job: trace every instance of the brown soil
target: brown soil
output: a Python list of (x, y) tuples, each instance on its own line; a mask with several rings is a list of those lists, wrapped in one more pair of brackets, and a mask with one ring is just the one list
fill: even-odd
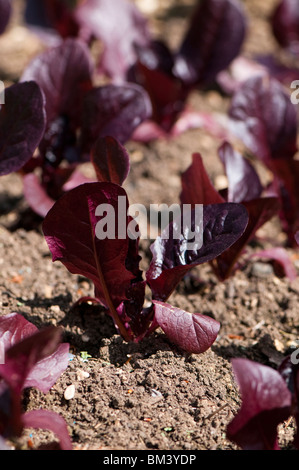
[[(46, 396), (34, 389), (27, 390), (24, 397), (24, 410), (43, 408), (59, 412), (67, 422), (74, 449), (169, 450), (237, 449), (226, 437), (226, 427), (241, 406), (240, 396), (232, 374), (231, 359), (235, 357), (249, 358), (275, 368), (299, 338), (297, 301), (299, 292), (299, 278), (292, 282), (280, 275), (269, 261), (244, 258), (244, 266), (229, 281), (218, 283), (208, 264), (194, 270), (180, 285), (168, 302), (190, 312), (199, 312), (217, 319), (221, 324), (220, 334), (211, 349), (201, 355), (188, 356), (172, 345), (161, 330), (139, 344), (127, 344), (117, 334), (108, 316), (97, 307), (86, 305), (74, 308), (73, 303), (83, 295), (93, 295), (92, 285), (87, 279), (72, 275), (59, 263), (52, 263), (49, 251), (41, 231), (41, 220), (32, 214), (22, 196), (22, 184), (18, 175), (14, 174), (0, 179), (0, 259), (1, 315), (16, 311), (40, 328), (49, 324), (63, 326), (64, 340), (70, 343), (73, 356), (66, 371)], [(178, 202), (180, 190), (180, 173), (190, 165), (192, 152), (201, 152), (208, 172), (215, 184), (220, 184), (223, 172), (217, 156), (218, 141), (202, 130), (192, 130), (170, 141), (157, 141), (147, 145), (130, 142), (126, 144), (131, 156), (131, 172), (125, 185), (130, 201), (145, 204)], [(276, 48), (268, 28), (267, 17), (276, 2), (271, 0), (263, 2), (248, 0), (244, 4), (252, 22), (250, 32), (244, 48), (247, 53), (256, 52), (263, 43), (263, 52)], [(188, 15), (190, 2), (182, 9), (182, 2), (169, 1), (164, 9), (155, 10), (155, 29), (163, 27), (169, 36), (179, 35), (184, 23), (183, 12)], [(27, 58), (36, 53), (40, 46), (21, 26), (13, 24), (1, 41), (6, 41), (8, 50), (17, 50), (16, 55), (23, 48)], [(273, 243), (280, 244), (285, 240), (276, 218), (260, 230), (258, 240), (248, 248), (251, 253)], [(205, 93), (195, 92), (190, 100), (195, 108), (225, 112), (228, 101), (213, 91)], [(27, 449), (29, 436), (35, 447), (51, 438), (50, 433), (27, 430), (17, 445)], [(294, 433), (294, 421), (280, 425), (279, 432), (282, 449), (288, 449)], [(141, 242), (142, 267), (146, 269), (149, 262), (149, 240)], [(6, 79), (15, 80), (20, 70), (20, 63), (17, 59), (15, 66), (7, 69)], [(75, 396), (67, 402), (64, 397), (64, 390), (71, 384), (75, 384)], [(29, 43), (16, 41), (17, 29), (30, 38)], [(289, 254), (296, 263), (299, 254), (289, 249)], [(84, 362), (81, 356), (83, 350), (91, 356)], [(80, 371), (88, 372), (88, 377), (81, 378)], [(32, 45), (26, 52), (26, 44)]]

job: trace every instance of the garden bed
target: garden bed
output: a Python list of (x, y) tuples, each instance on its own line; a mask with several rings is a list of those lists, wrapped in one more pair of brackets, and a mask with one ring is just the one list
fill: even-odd
[[(48, 325), (62, 326), (63, 341), (70, 343), (71, 355), (68, 368), (46, 395), (33, 388), (26, 390), (23, 402), (24, 410), (43, 408), (59, 413), (66, 421), (74, 449), (169, 450), (238, 449), (226, 436), (226, 428), (241, 407), (241, 398), (232, 372), (231, 358), (247, 358), (276, 369), (284, 357), (291, 351), (299, 338), (298, 313), (299, 277), (292, 282), (269, 260), (249, 256), (275, 244), (279, 246), (285, 244), (285, 236), (276, 217), (261, 228), (255, 240), (249, 246), (240, 269), (229, 280), (218, 282), (208, 263), (193, 269), (167, 301), (172, 305), (192, 313), (199, 312), (215, 319), (222, 324), (217, 339), (209, 350), (199, 355), (185, 353), (172, 344), (161, 329), (138, 344), (125, 342), (116, 332), (111, 320), (100, 307), (86, 304), (73, 305), (81, 296), (93, 296), (93, 284), (84, 277), (70, 274), (60, 262), (52, 263), (51, 255), (41, 229), (41, 219), (29, 209), (23, 197), (22, 181), (17, 173), (1, 177), (0, 196), (0, 255), (1, 315), (16, 311), (39, 328)], [(211, 180), (220, 189), (225, 183), (222, 166), (216, 153), (221, 142), (202, 129), (193, 129), (169, 140), (163, 139), (144, 144), (131, 141), (126, 144), (131, 160), (131, 171), (124, 185), (130, 201), (145, 205), (178, 202), (181, 189), (181, 175), (191, 163), (191, 153), (200, 152)], [(275, 51), (275, 44), (268, 30), (267, 17), (274, 5), (274, 1), (261, 2), (243, 1), (251, 21), (251, 29), (244, 48), (248, 54), (259, 50), (262, 40), (264, 50)], [(214, 90), (205, 92), (195, 91), (190, 97), (190, 104), (197, 110), (226, 112), (230, 100)], [(179, 34), (184, 24), (180, 9), (169, 3), (169, 7), (155, 13), (155, 27), (166, 34)], [(49, 433), (28, 429), (14, 445), (24, 449), (49, 443)], [(296, 426), (292, 418), (279, 426), (279, 442), (282, 449), (290, 449)], [(140, 240), (141, 267), (146, 269), (150, 261), (149, 240)], [(14, 81), (20, 71), (18, 60), (14, 70), (7, 69), (7, 80)], [(298, 250), (288, 248), (288, 253), (298, 273)], [(0, 40), (10, 42), (16, 28), (23, 28), (17, 24)], [(71, 385), (75, 386), (74, 397), (65, 399), (65, 390)], [(257, 166), (261, 178), (267, 178), (266, 170)], [(29, 52), (30, 57), (39, 48), (38, 42)], [(86, 163), (86, 171), (93, 171)], [(22, 47), (16, 40), (15, 48)], [(189, 12), (188, 3), (184, 11)]]

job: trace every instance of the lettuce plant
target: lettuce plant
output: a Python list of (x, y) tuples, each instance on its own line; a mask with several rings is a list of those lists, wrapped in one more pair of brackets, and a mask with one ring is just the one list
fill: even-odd
[(25, 17), (27, 24), (45, 40), (49, 40), (57, 45), (61, 40), (72, 37), (82, 39), (90, 48), (95, 40), (100, 41), (102, 49), (97, 66), (99, 72), (109, 77), (115, 82), (124, 82), (128, 68), (136, 61), (135, 43), (144, 46), (149, 42), (150, 34), (146, 19), (134, 4), (128, 0), (85, 0), (85, 2), (60, 0), (27, 0), (26, 4)]
[[(248, 219), (246, 208), (236, 203), (228, 203), (207, 205), (203, 206), (203, 220), (201, 228), (196, 223), (195, 210), (191, 211), (191, 217), (189, 225), (182, 217), (179, 225), (177, 220), (172, 221), (165, 229), (167, 236), (163, 233), (151, 244), (152, 258), (144, 280), (140, 267), (139, 243), (140, 233), (136, 220), (128, 215), (129, 203), (126, 191), (120, 185), (103, 179), (99, 182), (83, 184), (65, 193), (54, 205), (45, 218), (43, 224), (43, 231), (54, 261), (61, 261), (72, 274), (81, 274), (94, 282), (95, 300), (102, 305), (113, 319), (117, 329), (126, 341), (139, 341), (160, 326), (178, 346), (190, 352), (203, 352), (216, 338), (220, 326), (216, 320), (204, 318), (200, 315), (188, 313), (173, 307), (166, 302), (185, 274), (193, 267), (213, 259), (232, 245), (244, 232)], [(99, 238), (97, 234), (98, 224), (105, 227), (107, 214), (97, 212), (98, 207), (106, 207), (115, 222), (114, 233)], [(190, 250), (187, 241), (194, 236), (195, 230), (202, 230), (203, 244)], [(146, 284), (150, 288), (152, 295), (151, 307), (144, 308)], [(116, 154), (107, 150), (106, 154), (113, 158)], [(174, 232), (179, 230), (179, 237), (173, 237)], [(179, 333), (184, 330), (188, 332), (187, 336)], [(123, 202), (119, 205), (120, 197)]]
[(292, 103), (289, 95), (281, 84), (274, 78), (256, 76), (243, 83), (233, 97), (229, 111), (230, 125), (232, 133), (241, 141), (254, 158), (258, 159), (272, 173), (272, 180), (267, 191), (279, 199), (279, 211), (282, 227), (287, 236), (289, 245), (294, 246), (295, 241), (294, 237), (299, 225), (299, 194), (296, 186), (299, 174), (299, 163), (295, 156), (298, 149), (297, 142), (298, 122), (296, 108)]
[[(291, 356), (287, 356), (283, 361), (277, 370), (250, 360), (238, 358), (232, 360), (232, 365), (236, 381), (240, 389), (242, 404), (237, 414), (229, 424), (227, 428), (227, 437), (244, 450), (279, 450), (277, 426), (285, 421), (292, 415), (295, 419), (297, 428), (298, 426), (299, 413), (298, 404), (299, 391), (298, 384), (298, 364), (292, 363)], [(294, 437), (293, 445), (297, 450), (299, 447), (298, 430)]]
[(263, 77), (270, 76), (280, 82), (288, 89), (293, 82), (298, 80), (299, 70), (297, 61), (299, 56), (299, 5), (298, 0), (280, 0), (275, 4), (271, 13), (268, 19), (268, 24), (269, 32), (272, 32), (273, 38), (280, 50), (276, 54), (271, 53), (263, 54), (263, 51), (249, 58), (241, 55), (236, 58), (232, 63), (229, 69), (221, 72), (217, 79), (218, 83), (226, 93), (233, 94), (240, 86), (244, 82), (248, 79), (258, 75)]
[(127, 141), (136, 127), (151, 115), (151, 105), (148, 96), (138, 85), (130, 84), (117, 85), (109, 84), (104, 86), (94, 87), (92, 81), (94, 68), (88, 48), (81, 40), (68, 38), (61, 45), (51, 48), (34, 58), (25, 70), (21, 79), (21, 83), (30, 80), (36, 82), (44, 94), (45, 100), (46, 122), (45, 129), (35, 155), (22, 168), (25, 197), (33, 210), (43, 217), (56, 200), (68, 189), (85, 181), (84, 177), (77, 169), (79, 164), (89, 161), (92, 146), (99, 137), (109, 135), (113, 136), (123, 143)]
[(47, 393), (67, 367), (69, 359), (69, 345), (61, 342), (61, 330), (55, 327), (49, 327), (39, 330), (21, 315), (16, 313), (0, 316), (0, 350), (3, 354), (0, 365), (0, 435), (4, 438), (9, 439), (22, 436), (23, 429), (27, 427), (47, 429), (54, 432), (58, 436), (60, 448), (64, 450), (70, 450), (72, 446), (65, 421), (62, 417), (53, 412), (41, 409), (22, 413), (22, 395), (25, 388), (34, 387), (45, 393)]
[(241, 4), (235, 0), (204, 0), (197, 2), (183, 38), (177, 50), (173, 52), (163, 40), (153, 40), (146, 46), (136, 45), (137, 61), (131, 68), (128, 74), (129, 79), (141, 84), (151, 97), (153, 109), (152, 119), (164, 132), (169, 133), (180, 116), (191, 126), (194, 119), (197, 126), (199, 116), (195, 113), (184, 113), (186, 106), (187, 100), (192, 90), (209, 86), (214, 83), (217, 76), (222, 70), (226, 69), (235, 57), (239, 54), (244, 40), (246, 29), (246, 19)]
[(192, 157), (192, 163), (182, 175), (182, 190), (180, 196), (181, 204), (223, 204), (227, 202), (232, 202), (242, 204), (246, 209), (248, 213), (248, 223), (244, 232), (230, 247), (218, 256), (211, 260), (211, 264), (216, 275), (222, 281), (233, 275), (238, 266), (239, 259), (245, 249), (247, 244), (253, 239), (258, 229), (278, 212), (279, 206), (277, 197), (267, 196), (263, 196), (263, 187), (256, 171), (248, 159), (244, 158), (242, 154), (235, 150), (229, 142), (224, 142), (219, 148), (218, 153), (223, 164), (228, 181), (228, 188), (222, 192), (218, 192), (213, 185), (205, 169), (202, 157), (199, 153), (194, 153)]

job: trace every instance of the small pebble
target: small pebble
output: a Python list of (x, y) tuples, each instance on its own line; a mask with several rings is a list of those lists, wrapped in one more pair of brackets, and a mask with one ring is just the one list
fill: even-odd
[(256, 262), (254, 263), (253, 263), (251, 271), (252, 275), (257, 276), (255, 277), (264, 278), (273, 275), (274, 272), (273, 267), (272, 265), (268, 263)]
[(64, 398), (67, 400), (72, 400), (70, 399), (74, 398), (75, 392), (75, 386), (72, 384), (70, 385), (65, 389), (64, 394)]
[(51, 299), (53, 296), (53, 290), (52, 286), (48, 285), (47, 284), (44, 288), (44, 295), (46, 299)]
[(59, 305), (52, 305), (50, 309), (53, 313), (59, 314), (61, 311)]
[(77, 379), (79, 380), (83, 380), (89, 377), (89, 373), (83, 370), (78, 370), (77, 373)]

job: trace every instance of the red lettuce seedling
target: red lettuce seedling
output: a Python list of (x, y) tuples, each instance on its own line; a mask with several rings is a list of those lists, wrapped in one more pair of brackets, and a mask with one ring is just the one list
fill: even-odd
[[(151, 107), (149, 99), (145, 92), (139, 86), (132, 84), (115, 85), (111, 84), (95, 88), (92, 83), (93, 65), (88, 48), (83, 42), (77, 39), (68, 39), (59, 46), (51, 48), (34, 58), (24, 72), (21, 80), (34, 79), (43, 90), (46, 100), (47, 127), (38, 148), (38, 154), (23, 168), (24, 178), (24, 192), (29, 204), (39, 215), (44, 216), (57, 198), (61, 196), (67, 187), (73, 186), (85, 180), (76, 170), (79, 164), (90, 159), (91, 148), (98, 138), (108, 135), (113, 136), (123, 143), (127, 141), (136, 127), (151, 115)], [(36, 168), (42, 173), (40, 177), (35, 173)]]
[(281, 82), (288, 88), (292, 82), (298, 80), (299, 69), (295, 60), (292, 66), (291, 59), (299, 59), (299, 4), (298, 0), (281, 0), (274, 8), (270, 18), (270, 25), (274, 38), (279, 46), (281, 47), (281, 56), (287, 60), (282, 60), (272, 55), (261, 56), (256, 59), (259, 62), (267, 69), (269, 74)]
[[(289, 356), (282, 363), (277, 371), (267, 366), (245, 359), (232, 359), (232, 365), (236, 380), (239, 386), (242, 400), (242, 405), (238, 413), (229, 424), (227, 428), (227, 437), (234, 442), (244, 450), (279, 450), (277, 431), (277, 426), (291, 416), (295, 417), (298, 426), (298, 396), (299, 391), (298, 386), (298, 365), (293, 365)], [(294, 439), (294, 446), (299, 449), (298, 432)]]
[(91, 150), (91, 161), (95, 169), (96, 176), (98, 181), (107, 182), (111, 182), (122, 186), (130, 171), (130, 159), (127, 151), (116, 139), (110, 136), (98, 138)]
[(211, 264), (215, 273), (220, 280), (225, 280), (231, 275), (237, 267), (238, 260), (246, 246), (253, 238), (257, 230), (267, 221), (277, 213), (279, 205), (276, 197), (262, 197), (262, 186), (257, 173), (251, 163), (232, 147), (230, 143), (224, 142), (218, 150), (220, 158), (224, 166), (228, 181), (228, 189), (221, 195), (214, 187), (205, 169), (201, 155), (197, 153), (193, 154), (192, 159), (192, 163), (188, 169), (182, 174), (182, 191), (180, 197), (182, 204), (224, 204), (228, 202), (240, 203), (245, 207), (248, 213), (248, 223), (244, 232), (230, 247), (221, 254), (213, 259)]
[(269, 17), (269, 28), (273, 35), (273, 38), (281, 49), (281, 54), (264, 54), (260, 53), (255, 55), (250, 59), (248, 57), (240, 56), (235, 59), (231, 65), (230, 70), (225, 70), (218, 76), (217, 81), (226, 93), (234, 93), (243, 82), (255, 75), (270, 76), (281, 82), (288, 89), (291, 83), (297, 80), (299, 75), (298, 64), (296, 67), (296, 60), (299, 56), (299, 0), (280, 0), (274, 5), (273, 10)]
[(32, 80), (27, 82), (13, 85), (5, 89), (5, 104), (0, 104), (0, 175), (5, 175), (18, 170), (29, 161), (40, 142), (44, 133), (46, 122), (44, 96), (38, 85)]
[[(40, 359), (26, 375), (26, 379), (24, 383), (24, 387), (36, 387), (44, 393), (47, 393), (57, 380), (66, 368), (68, 364), (68, 355), (69, 347), (68, 343), (58, 344), (54, 353), (44, 359)], [(21, 315), (16, 313), (15, 313), (0, 316), (0, 340), (2, 349), (6, 350), (28, 337), (38, 333), (38, 328), (28, 321)]]
[(134, 44), (147, 45), (150, 35), (146, 19), (134, 4), (128, 0), (86, 0), (82, 2), (66, 2), (62, 0), (27, 0), (25, 15), (27, 24), (34, 27), (35, 31), (40, 33), (41, 37), (51, 35), (54, 41), (59, 41), (59, 37), (65, 38), (70, 37), (78, 37), (85, 41), (88, 45), (92, 45), (94, 40), (99, 40), (103, 48), (99, 61), (99, 70), (115, 81), (124, 81), (127, 70), (136, 59)]
[[(203, 207), (203, 227), (195, 227), (196, 219), (193, 211), (189, 226), (181, 224), (179, 237), (173, 241), (171, 234), (174, 229), (174, 222), (169, 223), (169, 240), (159, 236), (152, 246), (153, 258), (144, 281), (139, 267), (140, 257), (138, 250), (140, 233), (136, 221), (128, 215), (128, 200), (125, 190), (118, 185), (110, 182), (96, 182), (83, 184), (71, 190), (60, 198), (48, 213), (43, 223), (43, 231), (54, 261), (59, 259), (71, 273), (84, 275), (93, 281), (95, 289), (95, 298), (107, 309), (123, 339), (139, 341), (159, 326), (180, 343), (181, 348), (198, 343), (197, 350), (205, 349), (207, 345), (207, 338), (215, 338), (211, 332), (218, 332), (219, 324), (214, 320), (203, 322), (200, 316), (194, 317), (195, 329), (190, 334), (189, 339), (183, 339), (176, 331), (180, 323), (171, 320), (171, 312), (168, 305), (162, 305), (168, 320), (162, 322), (163, 315), (159, 312), (155, 318), (155, 312), (158, 307), (154, 304), (148, 308), (144, 308), (146, 282), (151, 287), (154, 301), (165, 301), (172, 293), (181, 279), (192, 267), (212, 259), (230, 246), (243, 232), (248, 220), (246, 209), (238, 204), (211, 205)], [(187, 243), (190, 233), (194, 236), (195, 228), (203, 231), (203, 245), (190, 251)], [(177, 314), (182, 322), (188, 325), (191, 314), (184, 313), (180, 310)]]
[(294, 158), (297, 151), (297, 127), (298, 123), (296, 109), (292, 103), (289, 95), (278, 81), (270, 77), (254, 77), (245, 82), (233, 96), (229, 112), (232, 133), (239, 138), (254, 157), (259, 159), (272, 173), (273, 177), (271, 187), (271, 192), (279, 198), (280, 206), (279, 213), (283, 229), (287, 235), (290, 244), (294, 244), (294, 233), (298, 230), (299, 216), (299, 194), (297, 188), (297, 184), (299, 173), (299, 162)]
[(204, 87), (214, 82), (216, 77), (220, 71), (226, 68), (239, 53), (244, 39), (246, 28), (246, 20), (240, 3), (234, 0), (202, 0), (196, 6), (184, 37), (178, 49), (173, 53), (163, 41), (154, 40), (146, 47), (137, 46), (138, 60), (129, 72), (128, 77), (140, 84), (147, 90), (151, 98), (153, 106), (153, 119), (164, 131), (169, 132), (185, 107), (187, 98), (192, 90), (197, 87)]
[(246, 57), (242, 56), (237, 57), (230, 66), (230, 70), (225, 70), (218, 76), (217, 81), (224, 91), (231, 94), (235, 92), (243, 82), (255, 75), (261, 75), (265, 77), (269, 75), (279, 81), (287, 88), (298, 79), (299, 71), (296, 61), (299, 56), (299, 4), (298, 0), (281, 0), (274, 6), (269, 18), (269, 27), (273, 34), (273, 38), (281, 49), (281, 54), (256, 54), (250, 59)]
[(11, 16), (12, 8), (11, 4), (11, 0), (0, 0), (0, 34), (2, 34), (5, 30), (9, 22)]
[(26, 387), (36, 387), (46, 394), (67, 367), (69, 358), (69, 345), (61, 342), (61, 331), (55, 327), (49, 327), (39, 330), (19, 314), (14, 313), (0, 317), (0, 343), (1, 351), (5, 350), (4, 359), (0, 365), (0, 434), (6, 438), (20, 437), (25, 426), (32, 427), (36, 426), (54, 431), (60, 440), (61, 449), (71, 449), (71, 444), (66, 425), (63, 419), (54, 413), (38, 410), (22, 414), (21, 406), (22, 392)]

